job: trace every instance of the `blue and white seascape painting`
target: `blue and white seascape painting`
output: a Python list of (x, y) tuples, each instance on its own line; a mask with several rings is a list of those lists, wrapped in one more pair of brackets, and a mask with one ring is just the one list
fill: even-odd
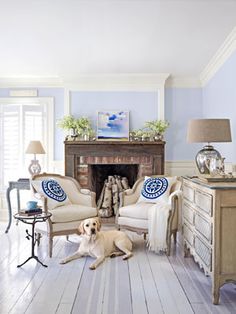
[(129, 112), (127, 111), (99, 111), (98, 113), (97, 134), (97, 138), (102, 140), (109, 140), (107, 139), (114, 140), (129, 140)]

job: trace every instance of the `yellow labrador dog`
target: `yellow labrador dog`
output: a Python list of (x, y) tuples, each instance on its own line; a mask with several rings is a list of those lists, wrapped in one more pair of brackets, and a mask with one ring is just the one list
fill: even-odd
[(61, 264), (64, 264), (72, 260), (88, 255), (92, 257), (96, 258), (95, 262), (90, 265), (90, 269), (94, 270), (104, 261), (105, 257), (113, 257), (121, 255), (124, 255), (123, 259), (125, 260), (132, 256), (132, 243), (128, 236), (124, 232), (116, 230), (104, 231), (100, 231), (101, 226), (100, 221), (96, 218), (85, 219), (79, 226), (79, 230), (82, 236), (82, 240), (79, 247), (78, 251), (71, 255), (60, 261)]

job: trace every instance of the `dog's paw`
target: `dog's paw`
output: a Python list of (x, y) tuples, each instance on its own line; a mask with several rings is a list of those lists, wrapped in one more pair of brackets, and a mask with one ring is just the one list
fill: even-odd
[(115, 253), (111, 253), (110, 256), (110, 258), (114, 258), (118, 255)]
[(67, 262), (65, 259), (64, 260), (60, 260), (60, 262), (58, 263), (62, 264), (66, 264)]
[(133, 256), (133, 254), (131, 253), (124, 255), (123, 260), (126, 260)]
[(92, 265), (89, 267), (91, 270), (95, 270), (96, 268), (96, 266), (95, 265)]

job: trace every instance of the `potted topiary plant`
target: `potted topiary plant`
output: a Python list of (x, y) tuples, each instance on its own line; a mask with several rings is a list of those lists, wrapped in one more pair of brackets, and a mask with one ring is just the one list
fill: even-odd
[(71, 115), (67, 115), (65, 116), (57, 122), (57, 126), (60, 128), (68, 131), (68, 136), (75, 137), (76, 137), (77, 133), (76, 132), (76, 119)]
[(169, 126), (169, 122), (168, 122), (164, 120), (152, 120), (154, 121), (149, 121), (145, 122), (145, 127), (149, 129), (150, 133), (155, 141), (162, 140), (163, 140), (163, 137), (166, 130)]
[(84, 117), (81, 117), (77, 119), (76, 118), (75, 122), (77, 134), (80, 136), (80, 139), (85, 140), (89, 140), (90, 138), (94, 133), (93, 129), (92, 129), (90, 120), (88, 118)]

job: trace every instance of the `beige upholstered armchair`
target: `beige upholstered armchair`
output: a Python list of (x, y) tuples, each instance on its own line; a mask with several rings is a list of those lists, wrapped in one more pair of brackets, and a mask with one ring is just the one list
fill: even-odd
[(80, 222), (86, 218), (95, 217), (98, 215), (95, 198), (95, 193), (85, 189), (81, 189), (80, 185), (74, 178), (55, 174), (44, 173), (33, 176), (31, 180), (31, 185), (36, 198), (41, 199), (43, 208), (44, 212), (49, 212), (53, 215), (47, 220), (47, 223), (38, 223), (36, 226), (36, 231), (38, 234), (38, 241), (41, 234), (46, 234), (49, 239), (49, 256), (52, 257), (53, 239), (54, 236), (66, 235), (67, 237), (71, 234), (78, 233), (78, 227)]
[[(116, 215), (116, 224), (119, 229), (126, 229), (135, 232), (139, 234), (144, 234), (144, 238), (146, 241), (146, 236), (148, 233), (148, 212), (150, 207), (153, 206), (153, 203), (147, 203), (137, 202), (140, 196), (140, 193), (143, 186), (144, 180), (144, 176), (135, 182), (133, 188), (120, 193), (120, 199), (121, 203)], [(168, 198), (171, 205), (168, 214), (167, 230), (166, 235), (167, 255), (170, 255), (171, 241), (171, 235), (173, 235), (174, 241), (176, 244), (176, 239), (178, 227), (181, 218), (180, 211), (181, 210), (180, 206), (181, 192), (180, 193), (181, 186), (181, 182), (177, 179), (170, 189), (169, 196)], [(160, 175), (155, 177), (161, 177)]]

